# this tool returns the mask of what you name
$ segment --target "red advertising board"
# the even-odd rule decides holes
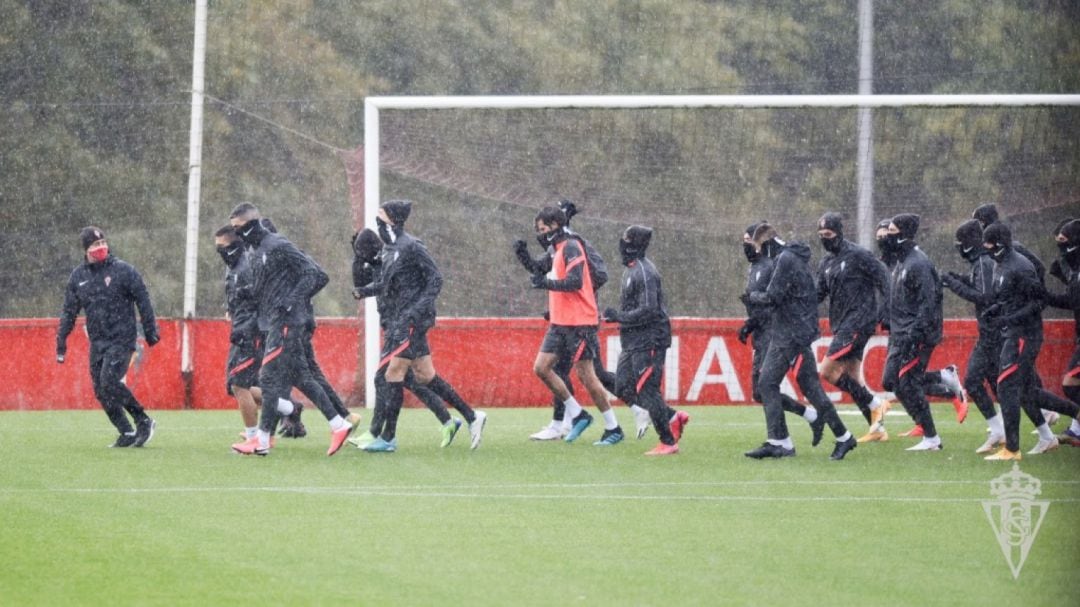
[[[551,396],[533,373],[532,364],[544,334],[545,322],[531,318],[443,318],[429,335],[437,370],[470,402],[479,407],[548,406]],[[0,410],[81,409],[97,408],[87,368],[88,344],[80,322],[70,337],[66,363],[55,363],[56,319],[0,319],[0,337],[11,353],[5,366],[5,390],[0,391]],[[199,408],[204,409],[234,408],[235,404],[224,390],[224,369],[228,343],[228,323],[223,320],[194,320],[190,326],[195,370],[188,379],[181,374],[181,320],[160,320],[162,340],[155,348],[142,348],[129,370],[128,381],[137,397],[151,409]],[[668,354],[663,388],[666,399],[677,405],[750,403],[751,348],[738,342],[736,335],[741,321],[733,319],[678,318],[673,321],[673,345]],[[319,363],[333,386],[351,403],[363,402],[363,387],[356,384],[361,329],[358,319],[320,319],[314,342]],[[1053,320],[1045,322],[1046,338],[1037,366],[1045,385],[1057,390],[1074,346],[1074,322]],[[955,363],[963,370],[977,334],[974,321],[948,320],[945,328],[946,338],[931,358],[931,369]],[[888,336],[879,335],[869,342],[863,370],[871,389],[878,391]],[[600,332],[604,362],[612,369],[618,354],[618,336],[612,327]],[[828,344],[827,335],[814,343],[819,361]],[[833,387],[826,384],[826,391],[839,398]]]

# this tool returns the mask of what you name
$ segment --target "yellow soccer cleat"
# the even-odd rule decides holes
[[[857,443],[880,442],[886,442],[890,439],[888,433],[884,426],[879,425],[874,427],[867,433],[857,439]]]
[[[996,453],[985,457],[984,459],[988,461],[1019,461],[1023,458],[1019,451],[1014,452],[1010,451],[1006,448],[1003,448]]]

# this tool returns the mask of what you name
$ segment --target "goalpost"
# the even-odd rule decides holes
[[[453,96],[369,97],[365,99],[364,128],[364,224],[372,227],[381,200],[380,177],[380,110],[626,110],[726,108],[730,109],[831,108],[981,108],[1080,106],[1080,95],[1060,94],[1019,94],[1015,95],[564,95],[542,96]],[[374,376],[379,362],[380,344],[380,328],[378,314],[373,300],[369,299],[364,302],[364,327],[365,397],[368,408],[374,405]],[[873,209],[872,203],[869,208],[859,207],[857,224],[863,233],[872,225]]]

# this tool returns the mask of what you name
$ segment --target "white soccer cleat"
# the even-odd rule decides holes
[[[549,424],[537,432],[532,434],[529,436],[530,440],[541,441],[561,440],[567,434],[563,430],[561,424]]]
[[[991,432],[991,433],[987,439],[975,452],[977,454],[984,454],[993,452],[998,446],[1003,446],[1005,442],[1005,438],[1003,434],[996,434]]]
[[[640,441],[646,434],[651,424],[651,418],[649,412],[642,408],[634,411],[636,430],[636,436]]]
[[[967,394],[963,387],[959,375],[957,365],[949,365],[940,371],[942,381],[956,397],[966,404],[967,401]]]
[[[917,444],[906,449],[906,451],[938,451],[942,449],[941,441],[936,437],[933,439],[925,438]]]
[[[1045,421],[1048,426],[1052,426],[1058,422],[1061,416],[1058,412],[1042,409],[1041,412],[1043,414]],[[1031,431],[1031,434],[1038,434],[1038,429]]]
[[[479,447],[487,417],[486,413],[482,411],[476,411],[474,421],[468,425],[471,437],[471,444],[470,448],[475,450]]]
[[[1029,455],[1034,454],[1042,454],[1057,449],[1059,445],[1059,440],[1055,437],[1048,440],[1039,440],[1039,441],[1034,448],[1027,452]]]

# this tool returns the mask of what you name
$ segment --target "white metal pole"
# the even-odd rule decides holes
[[[187,219],[182,330],[182,375],[188,380],[193,371],[193,353],[190,321],[195,317],[197,278],[197,259],[201,180],[202,136],[204,95],[204,73],[207,27],[207,0],[196,0],[195,25],[193,52],[191,119],[189,143],[189,172],[187,210]]]
[[[874,215],[873,193],[874,185],[874,158],[872,108],[859,106],[857,119],[858,124],[857,175],[857,200],[856,223],[859,244],[870,249],[874,243],[874,231],[876,223]],[[859,0],[858,10],[859,26],[859,72],[858,89],[859,95],[873,95],[873,0]]]
[[[379,150],[380,143],[379,122],[379,110],[377,105],[368,99],[365,103],[364,134],[364,204],[363,216],[364,225],[368,227],[374,226],[375,219],[380,202],[380,181]],[[366,298],[364,305],[364,323],[365,403],[368,408],[373,408],[375,404],[375,396],[374,378],[378,368],[380,349],[380,320],[374,298]]]

